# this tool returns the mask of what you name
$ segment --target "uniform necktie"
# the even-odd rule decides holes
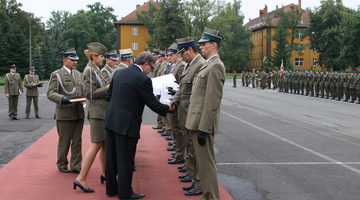
[[[74,77],[74,74],[73,70],[70,70],[70,74]]]

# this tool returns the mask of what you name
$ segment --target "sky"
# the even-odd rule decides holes
[[[73,14],[82,9],[87,10],[89,9],[85,6],[96,2],[100,2],[105,7],[111,7],[115,10],[113,14],[117,16],[119,21],[123,17],[135,10],[137,4],[142,5],[148,0],[130,0],[132,1],[124,0],[80,0],[45,0],[17,0],[18,3],[22,3],[23,5],[21,9],[27,12],[34,13],[35,17],[42,18],[43,23],[50,18],[52,11],[68,11]],[[259,10],[264,8],[266,4],[268,8],[268,13],[276,9],[276,4],[280,7],[283,5],[287,5],[292,3],[297,4],[299,0],[242,0],[241,11],[245,17],[244,23],[248,23],[249,18],[253,19],[259,16]],[[320,0],[302,0],[301,3],[303,9],[308,8],[312,8],[320,6]],[[343,0],[343,4],[347,7],[354,9],[357,9],[360,4],[360,0]],[[234,2],[231,0],[225,0],[228,2]]]

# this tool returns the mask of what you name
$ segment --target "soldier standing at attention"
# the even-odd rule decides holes
[[[22,95],[23,91],[23,85],[21,79],[20,74],[16,73],[16,66],[11,64],[10,69],[10,73],[5,74],[5,81],[4,85],[5,91],[5,95],[8,99],[9,105],[9,114],[10,120],[18,120],[17,115],[17,111],[19,95]]]
[[[214,134],[219,132],[219,128],[220,106],[223,94],[223,86],[226,78],[225,73],[225,67],[218,54],[218,50],[223,37],[219,31],[205,28],[202,36],[199,41],[201,52],[207,59],[205,63],[200,69],[193,82],[193,87],[190,99],[189,111],[187,115],[185,128],[189,130],[189,134],[192,139],[194,152],[197,168],[196,168],[201,187],[203,193],[200,199],[205,200],[205,199],[220,200],[217,175],[217,169],[215,161],[214,146]]]
[[[187,37],[185,38],[175,39],[179,49],[178,53],[187,64],[184,68],[181,76],[179,82],[179,89],[174,96],[173,102],[177,107],[178,116],[179,120],[179,125],[183,132],[185,139],[185,154],[186,156],[185,161],[185,165],[179,168],[180,173],[181,172],[187,171],[187,174],[178,176],[180,177],[182,182],[188,182],[192,181],[192,185],[183,187],[184,190],[189,190],[184,195],[190,196],[197,195],[201,195],[202,193],[200,184],[196,174],[196,164],[192,142],[196,142],[191,139],[187,129],[185,129],[186,119],[188,113],[188,109],[190,102],[190,97],[192,93],[194,79],[199,70],[205,62],[204,58],[197,52],[199,52],[198,47],[196,43],[193,38]]]
[[[236,71],[234,71],[233,78],[233,87],[235,88],[236,87],[237,75]],[[246,86],[246,74],[243,70],[244,73],[242,73],[242,84],[244,87],[244,83]]]
[[[105,60],[106,64],[105,65],[101,70],[101,74],[102,74],[106,82],[110,83],[111,77],[112,72],[117,68],[117,64],[119,60],[119,57],[116,51],[115,50],[110,52],[105,53]]]
[[[29,70],[29,74],[25,75],[24,78],[24,85],[27,89],[26,94],[26,103],[25,118],[28,119],[30,114],[31,101],[32,102],[33,100],[35,115],[35,117],[39,119],[41,118],[39,115],[38,98],[39,94],[38,91],[38,87],[42,87],[43,85],[43,83],[41,83],[40,84],[38,75],[35,75],[35,69],[34,67],[30,67]]]
[[[81,74],[76,68],[78,57],[74,48],[66,50],[62,53],[63,57],[63,66],[62,68],[51,73],[49,83],[47,94],[47,98],[55,103],[56,103],[55,115],[57,131],[59,136],[57,154],[57,166],[59,170],[64,173],[79,173],[81,169],[81,165],[82,157],[81,153],[82,141],[82,133],[84,121],[84,110],[82,102],[70,102],[71,98],[77,97],[83,95],[83,86]],[[70,147],[71,145],[70,171],[67,166],[69,163],[67,157]]]

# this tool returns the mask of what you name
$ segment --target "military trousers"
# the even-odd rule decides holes
[[[69,163],[67,157],[70,148],[71,146],[70,169],[71,170],[81,169],[82,153],[81,155],[82,145],[82,134],[84,119],[78,120],[56,120],[57,131],[59,136],[57,154],[57,165],[58,169],[67,167]]]
[[[17,111],[19,95],[11,95],[8,97],[9,109],[8,113],[10,118],[17,118]]]
[[[171,126],[172,124],[173,138],[174,144],[176,148],[175,157],[173,157],[179,160],[185,160],[185,140],[182,127],[180,127],[179,122],[177,110],[174,110],[174,112],[172,115],[172,121]]]
[[[217,173],[217,169],[215,160],[214,147],[214,133],[206,133],[206,142],[202,147],[198,142],[198,131],[189,131],[189,134],[192,141],[196,163],[196,173],[199,179],[201,185],[201,189],[203,193],[199,200],[219,200],[220,198],[218,184]]]
[[[202,189],[196,169],[197,162],[196,162],[194,150],[193,141],[191,137],[189,129],[183,128],[183,133],[185,133],[186,147],[185,154],[186,154],[185,165],[187,168],[187,174],[192,177],[192,185],[197,189]]]
[[[32,101],[33,101],[35,116],[39,116],[38,98],[38,96],[26,96],[26,106],[25,115],[28,117],[30,115],[31,105]]]

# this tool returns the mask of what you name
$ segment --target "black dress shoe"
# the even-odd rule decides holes
[[[13,116],[12,120],[20,120],[18,118],[14,117]]]
[[[184,168],[179,169],[179,172],[187,172],[187,167],[182,167]]]
[[[37,119],[41,119],[41,117],[40,116],[36,116]]]
[[[187,174],[182,174],[184,175],[179,175],[179,179],[182,179],[186,177],[187,176],[189,175]]]
[[[165,132],[166,131],[162,129],[163,130],[159,130],[156,132],[161,133]]]
[[[174,159],[170,161],[168,161],[168,164],[180,164],[186,162],[184,160]]]
[[[85,187],[81,185],[81,183],[76,180],[75,180],[73,184],[73,189],[76,190],[76,187],[79,187],[83,192],[88,193],[92,193],[95,191],[89,188],[85,188]]]
[[[174,143],[175,142],[172,141],[168,142],[168,146],[172,146]]]
[[[194,188],[185,193],[186,196],[188,196],[201,195],[203,192],[201,190]]]
[[[70,170],[66,167],[64,168],[59,168],[59,172],[60,171],[64,173],[70,173]]]
[[[154,126],[151,128],[156,129],[162,129],[162,127],[160,126]]]
[[[172,136],[171,135],[167,137],[165,137],[165,140],[173,140]]]
[[[163,132],[159,135],[164,136],[170,136],[171,134],[172,133]]]
[[[167,151],[176,151],[176,148],[173,146],[169,147],[167,147]]]
[[[104,176],[102,175],[100,175],[100,178],[101,184],[105,184],[104,183],[106,180]]]
[[[135,199],[141,199],[145,197],[145,194],[139,194],[132,192],[134,193],[130,196],[132,197],[125,198],[121,198],[120,200],[124,200]]]
[[[172,158],[168,158],[168,161],[172,161],[174,158],[173,156]]]
[[[184,190],[188,191],[189,190],[193,189],[195,187],[192,185],[188,186],[184,186],[183,189]]]
[[[29,119],[29,116],[26,116],[25,119]]]
[[[71,169],[70,173],[75,173],[79,174],[81,170],[81,167],[80,169],[72,170]]]
[[[190,176],[186,176],[185,178],[181,179],[181,182],[192,182],[192,177]]]

